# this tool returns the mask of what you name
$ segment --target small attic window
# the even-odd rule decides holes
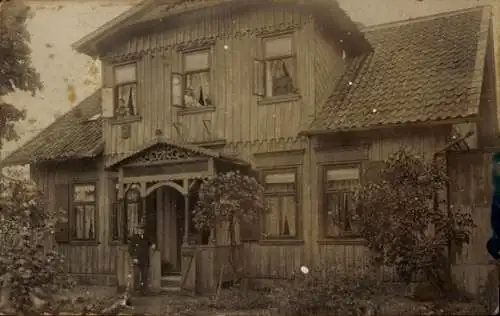
[[[89,122],[98,120],[102,116],[101,113],[97,113],[99,114],[96,114],[89,118],[87,121],[89,121]]]

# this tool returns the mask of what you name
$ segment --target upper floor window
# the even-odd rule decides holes
[[[114,113],[116,117],[125,117],[138,115],[137,106],[137,67],[136,62],[118,66],[117,65],[114,69],[115,97]]]
[[[292,169],[288,170],[277,170],[266,172],[264,174],[265,198],[269,207],[269,211],[265,214],[263,226],[263,234],[265,238],[292,238],[297,237],[297,201],[296,170]]]
[[[213,106],[212,95],[211,75],[210,68],[210,51],[208,50],[203,50],[183,53],[183,70],[182,74],[176,73],[172,74],[172,105],[177,106],[191,108],[208,107]]]
[[[354,209],[354,194],[360,182],[360,171],[358,166],[329,166],[324,169],[324,184],[323,225],[325,237],[351,237],[356,235],[356,227],[352,220]]]
[[[263,38],[263,60],[256,60],[255,76],[256,94],[267,97],[291,95],[297,93],[295,54],[292,35],[283,35],[285,36]]]

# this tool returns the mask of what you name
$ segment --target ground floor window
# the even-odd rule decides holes
[[[72,213],[70,217],[71,221],[71,240],[78,240],[87,241],[96,239],[96,228],[97,218],[96,209],[97,211],[96,187],[96,183],[85,183],[83,184],[73,184],[72,189],[72,200],[71,198]]]
[[[265,213],[262,226],[263,230],[263,235],[265,239],[282,238],[292,238],[297,237],[297,184],[297,173],[295,169],[287,169],[285,170],[273,170],[263,172],[263,177],[265,189],[265,198],[269,207],[269,211]]]
[[[112,241],[126,241],[134,232],[135,227],[139,224],[142,217],[141,210],[141,200],[139,186],[133,185],[126,191],[122,200],[118,200],[118,185],[116,182],[115,187],[115,198],[111,212],[111,233]]]
[[[352,237],[356,236],[356,226],[352,219],[354,208],[354,194],[359,184],[360,170],[359,166],[353,165],[345,166],[327,166],[323,168],[323,226],[324,236],[328,238],[337,237]]]

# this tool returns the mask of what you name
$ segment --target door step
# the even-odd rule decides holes
[[[181,293],[181,289],[179,285],[179,287],[166,286],[168,287],[163,286],[160,288],[161,292],[176,293]]]
[[[170,290],[175,289],[179,289],[180,291],[181,281],[181,275],[179,274],[169,274],[171,275],[166,275],[161,277],[161,288],[164,289],[168,289]]]

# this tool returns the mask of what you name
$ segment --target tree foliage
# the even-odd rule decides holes
[[[193,219],[196,228],[204,230],[216,228],[217,221],[224,221],[229,224],[230,236],[233,237],[231,242],[235,242],[234,235],[234,229],[236,223],[244,224],[255,223],[258,219],[261,213],[266,210],[264,199],[264,188],[255,178],[243,174],[238,171],[232,172],[220,173],[213,177],[205,179],[201,185],[199,191],[199,199],[193,211],[194,216]]]
[[[193,220],[197,229],[215,231],[218,222],[222,222],[227,224],[231,249],[228,260],[234,272],[239,279],[243,278],[242,263],[238,255],[236,247],[236,240],[235,229],[237,224],[243,225],[257,222],[261,213],[267,209],[265,204],[264,195],[264,188],[255,178],[243,174],[238,171],[232,172],[220,173],[213,177],[204,180],[200,186],[199,193],[199,199],[193,211]]]
[[[444,166],[434,161],[429,161],[412,153],[405,149],[401,149],[388,158],[379,173],[377,180],[363,185],[359,191],[356,219],[360,221],[360,233],[366,240],[378,263],[396,267],[401,277],[409,281],[412,277],[419,273],[423,274],[428,281],[442,290],[447,286],[447,268],[449,263],[446,253],[446,247],[452,243],[459,244],[468,243],[474,226],[470,212],[459,208],[452,208],[450,214],[445,207],[438,207],[437,198],[444,190],[448,180]]]
[[[0,139],[11,140],[15,139],[19,136],[15,133],[14,124],[19,121],[25,119],[26,112],[3,100],[4,96],[17,90],[29,92],[35,95],[42,87],[39,75],[33,66],[31,60],[30,35],[26,27],[26,23],[30,16],[30,9],[22,0],[0,1]]]
[[[61,255],[51,248],[49,243],[56,223],[60,218],[57,213],[44,208],[43,197],[33,184],[27,181],[13,180],[2,177],[0,181],[0,236],[0,278],[2,293],[1,309],[9,307],[22,312],[31,311],[37,308],[40,301],[49,301],[51,296],[73,285],[65,270],[64,259]]]

